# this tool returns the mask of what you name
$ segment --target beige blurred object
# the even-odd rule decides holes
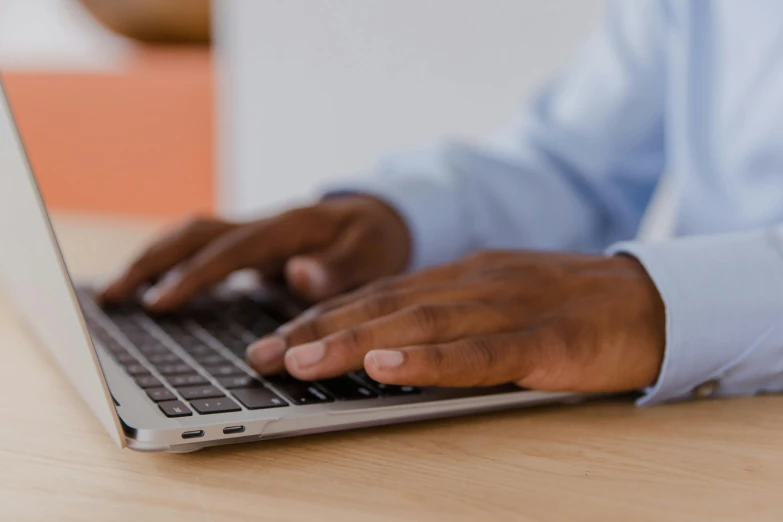
[[[210,0],[78,0],[94,17],[107,27],[121,35],[147,43],[169,43],[208,44],[211,39],[211,29]]]

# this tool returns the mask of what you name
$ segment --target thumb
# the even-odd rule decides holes
[[[352,229],[339,236],[338,240],[324,250],[306,255],[292,257],[286,264],[285,271],[289,286],[297,293],[308,300],[319,301],[336,295],[367,281],[374,276],[368,272],[372,269],[372,262],[362,253],[367,249],[360,229]]]

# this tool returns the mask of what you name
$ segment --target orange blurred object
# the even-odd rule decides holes
[[[4,74],[9,97],[47,205],[54,209],[131,215],[168,216],[194,212],[205,212],[214,210],[213,111],[213,91],[210,54],[206,49],[144,49],[118,73],[53,72],[49,73],[8,72]]]

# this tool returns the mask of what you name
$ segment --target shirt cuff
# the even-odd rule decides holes
[[[716,395],[742,395],[783,389],[783,335],[780,328],[783,317],[783,266],[774,235],[770,230],[750,233],[686,238],[660,243],[621,242],[610,247],[608,254],[630,254],[641,262],[656,285],[666,308],[666,343],[664,360],[657,381],[638,401],[637,405],[649,405],[665,401],[689,398],[700,385],[711,383]]]
[[[348,193],[369,195],[380,199],[397,211],[408,226],[411,235],[412,249],[408,270],[412,271],[453,261],[466,253],[470,249],[469,227],[465,222],[463,210],[459,204],[457,195],[448,183],[439,183],[437,179],[425,179],[413,176],[399,177],[376,176],[342,183],[325,188],[322,192],[328,196]]]

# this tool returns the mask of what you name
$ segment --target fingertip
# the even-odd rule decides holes
[[[266,374],[279,373],[283,368],[283,358],[287,348],[285,341],[279,336],[275,335],[271,335],[263,338],[255,342],[248,347],[245,354],[245,358],[248,365],[260,374]]]
[[[401,370],[407,361],[405,353],[399,350],[371,350],[365,355],[364,364],[365,370],[371,378],[377,381],[391,384],[397,382]]]
[[[111,280],[97,292],[96,298],[101,302],[115,302],[124,299],[127,293],[127,285],[123,276],[119,276]]]
[[[162,300],[165,305],[165,297],[164,293],[160,287],[154,286],[146,290],[142,295],[140,300],[142,304],[145,308],[154,309],[158,308]]]
[[[105,287],[97,292],[95,296],[96,301],[100,304],[114,302],[119,300],[119,293],[117,289],[112,287]]]
[[[299,293],[306,297],[314,300],[318,300],[329,297],[332,286],[328,272],[322,264],[312,258],[304,257],[294,257],[289,260],[286,265],[286,277],[291,287]]]
[[[188,296],[182,283],[185,278],[182,270],[174,269],[169,272],[156,284],[144,291],[140,299],[143,306],[151,311],[160,312],[170,311],[179,307]]]

